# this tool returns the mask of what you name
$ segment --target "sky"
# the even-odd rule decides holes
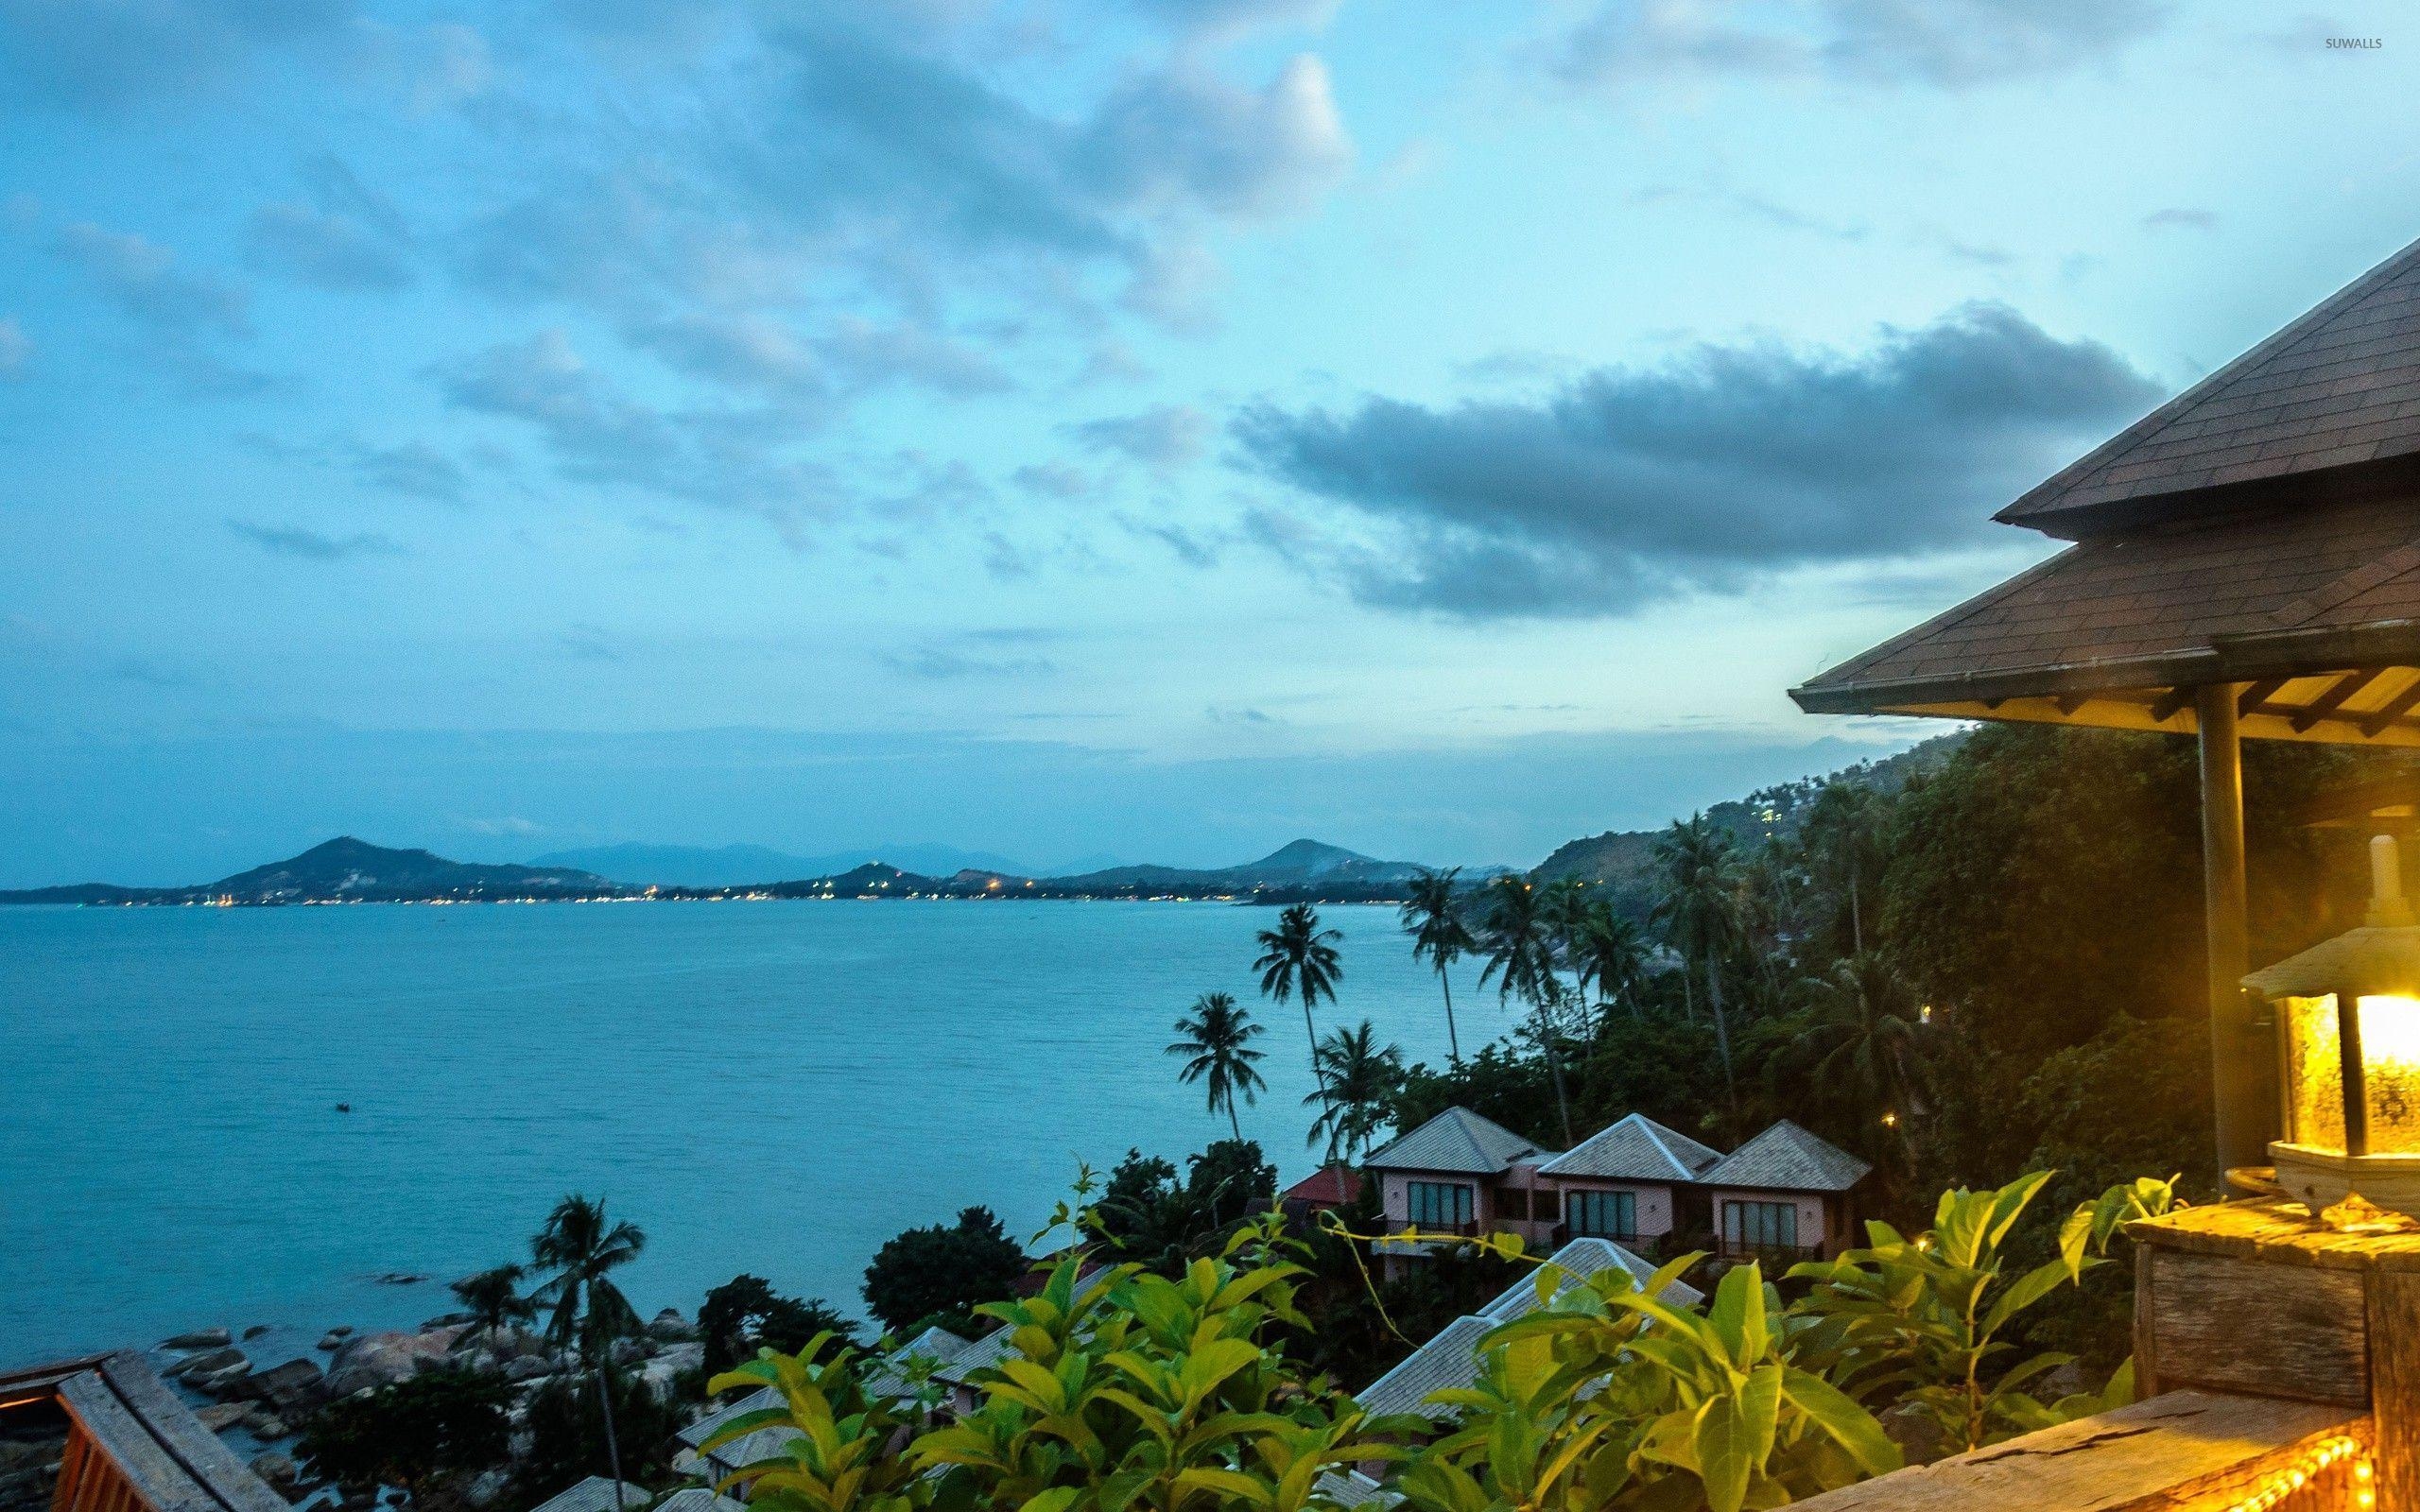
[[[428,6],[359,0],[0,0],[0,885],[212,878],[342,833],[489,861],[617,840],[830,850],[941,841],[1051,867],[1080,857],[1219,865],[1307,834],[1392,858],[1530,864],[1571,835],[1658,824],[1701,804],[1905,746],[1918,725],[1802,716],[1787,688],[2042,557],[2056,543],[1988,521],[1999,505],[2420,234],[2419,40],[2393,11],[2120,0],[702,0]]]

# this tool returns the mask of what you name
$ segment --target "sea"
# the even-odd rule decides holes
[[[596,1196],[647,1233],[643,1254],[618,1276],[641,1312],[696,1309],[706,1289],[746,1272],[856,1313],[864,1266],[890,1235],[987,1204],[1022,1238],[1042,1225],[1085,1162],[1105,1173],[1131,1146],[1175,1160],[1229,1132],[1165,1051],[1176,1020],[1201,992],[1229,990],[1263,1022],[1267,1091],[1240,1117],[1289,1181],[1311,1172],[1308,1055],[1300,1008],[1260,1000],[1251,963],[1273,909],[1216,902],[798,902],[237,908],[0,907],[0,1366],[130,1346],[201,1327],[263,1328],[254,1364],[302,1354],[327,1327],[404,1328],[451,1309],[447,1280],[527,1256],[530,1237],[564,1194]],[[1323,909],[1344,938],[1338,1002],[1319,1007],[1322,1030],[1368,1019],[1411,1060],[1443,1064],[1448,1040],[1438,984],[1385,906]],[[1457,969],[1454,998],[1466,1053],[1513,1025],[1472,969]]]

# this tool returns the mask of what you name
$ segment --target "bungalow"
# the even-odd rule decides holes
[[[1322,1211],[1348,1211],[1359,1203],[1363,1184],[1361,1173],[1345,1164],[1327,1165],[1288,1188],[1278,1196],[1279,1207],[1290,1224],[1310,1224]]]
[[[1390,1371],[1355,1395],[1355,1400],[1371,1414],[1419,1413],[1432,1418],[1451,1416],[1450,1410],[1428,1403],[1437,1391],[1470,1387],[1479,1377],[1478,1343],[1492,1330],[1529,1314],[1542,1305],[1534,1277],[1524,1276],[1477,1313],[1455,1319]],[[1588,1278],[1608,1270],[1623,1270],[1641,1287],[1652,1277],[1655,1267],[1623,1246],[1599,1237],[1572,1240],[1555,1252],[1551,1262],[1561,1272],[1551,1295],[1559,1297]],[[1703,1300],[1703,1294],[1678,1280],[1668,1283],[1657,1298],[1672,1306],[1691,1306]]]
[[[1392,1233],[1413,1228],[1434,1233],[1468,1236],[1509,1230],[1532,1243],[1550,1244],[1560,1222],[1558,1194],[1539,1179],[1538,1168],[1556,1155],[1465,1108],[1451,1107],[1367,1158],[1363,1167],[1378,1179],[1386,1228]],[[1425,1256],[1432,1246],[1421,1241],[1382,1239],[1375,1247],[1389,1275],[1396,1275],[1411,1258]]]
[[[1537,1174],[1559,1193],[1564,1226],[1570,1235],[1609,1238],[1627,1246],[1658,1246],[1675,1232],[1701,1229],[1708,1220],[1698,1181],[1723,1158],[1720,1152],[1634,1111],[1564,1154],[1540,1164]]]
[[[653,1498],[652,1493],[639,1486],[626,1481],[618,1483],[607,1477],[590,1475],[533,1508],[531,1512],[617,1512],[617,1508],[645,1507]]]
[[[1873,1166],[1789,1120],[1778,1122],[1720,1160],[1700,1177],[1712,1207],[1718,1249],[1724,1258],[1834,1259],[1855,1240],[1855,1196]]]

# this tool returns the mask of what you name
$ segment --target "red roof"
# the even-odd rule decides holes
[[[1284,1201],[1337,1206],[1350,1206],[1359,1199],[1362,1184],[1361,1173],[1348,1167],[1333,1166],[1324,1168],[1289,1188],[1283,1194]]]

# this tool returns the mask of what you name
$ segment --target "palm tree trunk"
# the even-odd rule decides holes
[[[1225,1107],[1231,1121],[1231,1129],[1236,1142],[1241,1143],[1240,1127],[1236,1109],[1234,1094],[1230,1092],[1225,1099]]]
[[[1461,1062],[1458,1037],[1451,1000],[1450,980],[1444,965],[1440,963],[1438,972],[1443,989],[1449,1034],[1449,1052],[1454,1062],[1458,1067]]]
[[[1556,1025],[1547,1016],[1545,1001],[1541,1000],[1536,1006],[1541,1046],[1548,1062],[1551,1079],[1557,1101],[1559,1119],[1565,1149],[1570,1148],[1574,1141],[1562,1060],[1556,1041],[1559,1038]]]
[[[1712,1019],[1716,1032],[1719,1056],[1726,1085],[1726,1095],[1737,1111],[1737,1099],[1730,1043],[1726,1017],[1721,997],[1719,956],[1708,954],[1705,966]]]
[[[1328,1089],[1324,1074],[1318,1058],[1318,1043],[1310,996],[1303,994],[1300,999],[1305,1019],[1306,1040],[1310,1046],[1310,1064],[1323,1103],[1328,1101]]]
[[[1862,940],[1860,893],[1858,880],[1853,870],[1850,882],[1854,951],[1858,954],[1862,955],[1864,951]]]

